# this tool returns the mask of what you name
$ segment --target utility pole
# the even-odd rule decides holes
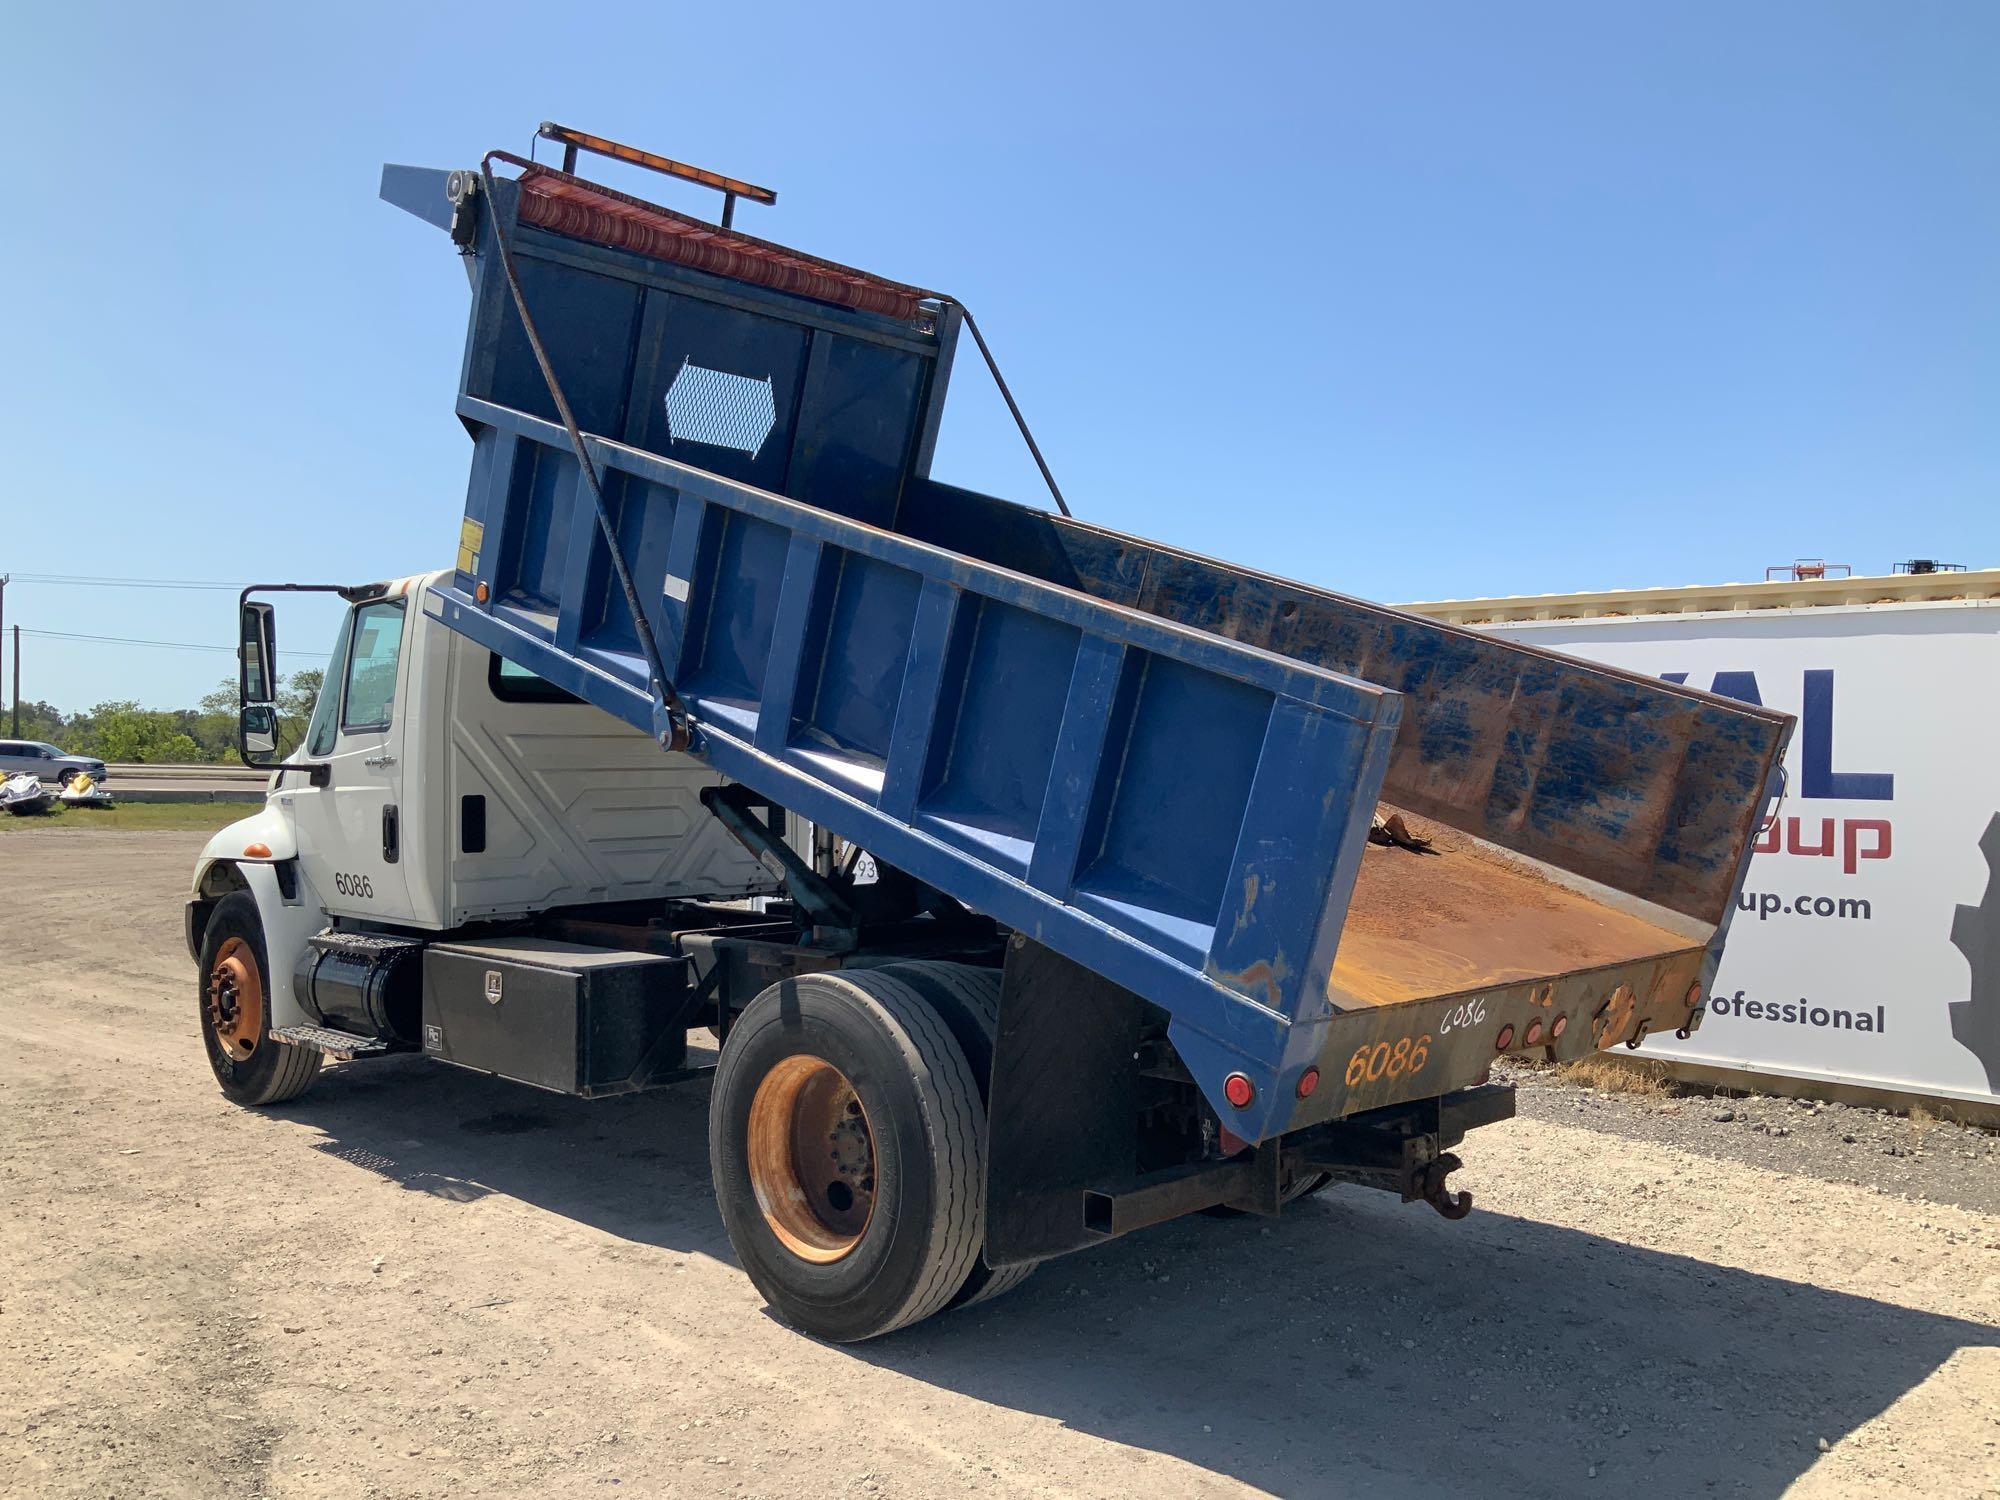
[[[20,732],[20,627],[17,623],[13,628],[12,736],[18,739]]]

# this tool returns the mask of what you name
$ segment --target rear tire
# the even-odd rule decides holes
[[[258,1107],[289,1101],[302,1095],[317,1078],[324,1058],[318,1050],[283,1042],[270,1035],[268,963],[261,923],[253,896],[239,890],[222,897],[211,913],[202,938],[197,1001],[202,1037],[210,1066],[224,1095],[241,1106]]]
[[[989,1103],[992,1062],[997,1034],[1002,975],[997,969],[940,961],[924,960],[896,964],[877,971],[905,979],[920,991],[945,1020],[972,1067],[983,1105]],[[1015,1289],[1032,1275],[1039,1261],[995,1268],[987,1264],[982,1253],[949,1307],[956,1309],[988,1301]]]
[[[710,1155],[715,1191],[729,1238],[750,1279],[780,1316],[797,1328],[835,1342],[855,1342],[885,1334],[945,1309],[978,1261],[984,1222],[984,1111],[973,1072],[950,1028],[913,985],[884,972],[863,970],[800,976],[774,985],[758,996],[731,1027],[715,1074],[710,1107]]]

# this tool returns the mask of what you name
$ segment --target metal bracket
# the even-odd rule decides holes
[[[575,175],[578,151],[586,151],[720,192],[724,200],[720,228],[732,228],[735,203],[741,199],[768,206],[777,203],[776,191],[705,168],[698,167],[554,122],[544,121],[538,126],[537,137],[563,146],[562,172]]]
[[[1277,1217],[1282,1209],[1284,1180],[1283,1165],[1284,1151],[1280,1142],[1275,1140],[1253,1150],[1248,1161],[1248,1192],[1228,1201],[1231,1206],[1268,1217]]]
[[[1515,1094],[1510,1086],[1492,1085],[1463,1090],[1435,1099],[1391,1107],[1313,1128],[1295,1139],[1303,1170],[1328,1172],[1334,1179],[1396,1193],[1403,1202],[1425,1201],[1447,1219],[1463,1219],[1472,1207],[1471,1193],[1451,1191],[1446,1179],[1463,1164],[1450,1150],[1468,1131],[1512,1116]]]
[[[673,1024],[663,1028],[641,1057],[626,1081],[629,1089],[636,1091],[704,1076],[714,1071],[712,1065],[686,1066],[686,1028]],[[695,962],[691,954],[670,955],[681,966],[684,975],[693,970]],[[663,1066],[671,1058],[676,1066]]]
[[[704,806],[766,869],[783,881],[788,893],[808,918],[817,941],[851,946],[858,941],[859,916],[841,891],[814,870],[766,823],[754,815],[757,810],[783,809],[738,783],[706,788],[699,795]]]

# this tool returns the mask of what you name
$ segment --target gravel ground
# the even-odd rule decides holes
[[[1501,1066],[1494,1078],[1517,1085],[1517,1110],[1523,1117],[1610,1132],[1625,1138],[1830,1183],[1852,1184],[1989,1214],[2000,1214],[2000,1133],[1929,1119],[1913,1119],[1878,1109],[1768,1097],[1731,1098],[1694,1093],[1678,1096],[1652,1096],[1581,1086],[1552,1070]]]
[[[1788,1104],[1750,1107],[1794,1133],[1770,1138],[1694,1099],[1673,1110],[1531,1080],[1523,1117],[1478,1133],[1462,1150],[1479,1209],[1457,1225],[1379,1194],[1337,1188],[1274,1221],[1187,1219],[1046,1266],[1014,1295],[853,1349],[820,1345],[777,1324],[734,1263],[707,1187],[704,1092],[686,1087],[589,1104],[406,1058],[338,1066],[294,1106],[255,1114],[222,1101],[202,1060],[178,904],[199,834],[49,831],[14,834],[0,854],[13,896],[0,951],[0,1494],[43,1497],[886,1496],[1496,1496],[2000,1496],[2000,1215],[1903,1194],[1991,1173],[1991,1158],[1889,1157]]]

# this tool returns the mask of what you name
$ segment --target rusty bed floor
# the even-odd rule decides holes
[[[1393,1004],[1515,983],[1690,949],[1700,943],[1545,879],[1524,865],[1452,830],[1421,829],[1437,837],[1438,855],[1370,844],[1366,849],[1327,989],[1337,1008]]]

